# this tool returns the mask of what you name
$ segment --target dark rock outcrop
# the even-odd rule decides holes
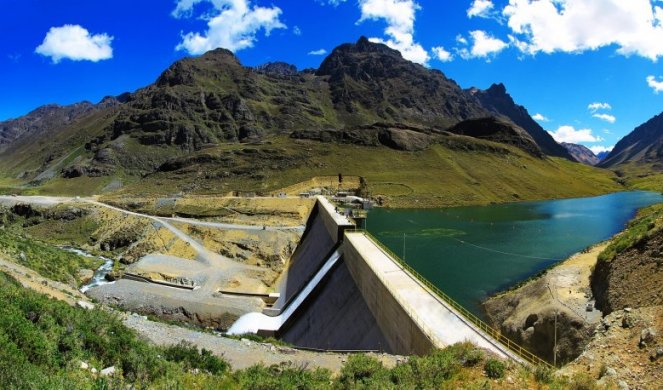
[[[283,62],[270,62],[265,64],[257,66],[256,71],[267,74],[282,76],[293,76],[298,74],[297,67],[294,65]]]
[[[515,146],[523,150],[532,155],[540,158],[543,157],[543,153],[534,140],[524,129],[506,120],[493,117],[468,120],[459,123],[448,130],[450,132],[456,134],[470,136],[475,138],[487,140]]]
[[[309,139],[324,142],[331,142],[351,144],[366,146],[386,146],[398,150],[411,151],[424,150],[431,144],[434,138],[430,134],[431,130],[417,128],[399,124],[393,124],[377,123],[372,125],[362,126],[340,130],[306,130],[296,131],[291,134],[291,137],[297,139]]]

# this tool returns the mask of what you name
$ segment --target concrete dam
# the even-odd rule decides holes
[[[366,232],[355,230],[355,225],[336,211],[335,207],[325,197],[318,197],[308,219],[306,229],[288,265],[277,284],[278,298],[272,307],[240,317],[229,330],[230,334],[254,333],[274,336],[296,346],[324,350],[349,351],[378,351],[407,355],[422,355],[458,342],[469,341],[502,357],[524,363],[541,364],[540,359],[514,344],[455,303],[428,283]]]

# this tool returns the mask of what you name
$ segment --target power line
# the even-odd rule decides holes
[[[506,252],[486,247],[478,245],[462,240],[452,237],[445,237],[457,241],[465,245],[471,246],[481,250],[487,251],[500,254],[519,257],[532,259],[543,260],[560,261],[564,259],[554,258],[549,258],[536,256],[532,256],[514,253]]]

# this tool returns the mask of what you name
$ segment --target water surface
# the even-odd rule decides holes
[[[509,287],[591,245],[607,239],[621,230],[640,208],[663,201],[663,195],[653,192],[634,191],[617,193],[597,197],[440,209],[375,209],[370,212],[367,225],[368,230],[431,282],[471,311],[482,316],[480,302],[491,294]]]

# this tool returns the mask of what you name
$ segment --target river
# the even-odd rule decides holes
[[[438,209],[374,209],[368,214],[367,229],[427,279],[468,309],[483,318],[480,302],[491,294],[514,285],[521,281],[587,247],[607,239],[622,230],[639,208],[663,202],[663,195],[654,192],[635,191],[615,193],[597,197]]]
[[[70,252],[75,253],[81,256],[88,257],[95,257],[100,259],[104,261],[102,265],[96,269],[90,281],[79,289],[80,292],[84,293],[90,289],[101,285],[114,283],[107,281],[106,276],[113,270],[114,264],[114,260],[101,256],[95,256],[80,249],[67,246],[65,246],[60,248]]]

